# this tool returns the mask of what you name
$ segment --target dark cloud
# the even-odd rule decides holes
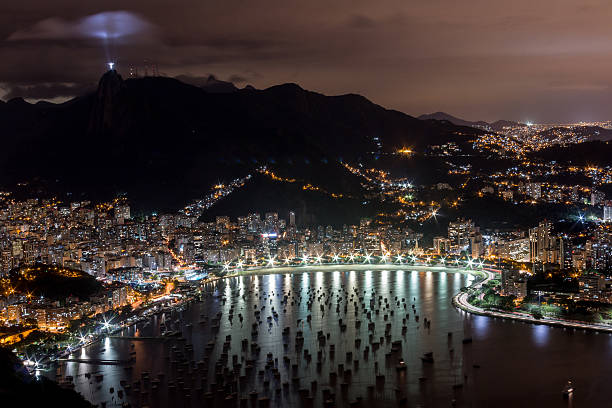
[[[72,0],[23,0],[0,3],[0,97],[21,96],[47,98],[68,96],[96,83],[108,60],[117,61],[117,69],[126,76],[130,66],[143,68],[146,60],[157,65],[160,72],[173,77],[188,73],[195,78],[206,78],[211,71],[222,79],[263,88],[282,82],[299,82],[303,87],[328,94],[359,93],[384,106],[415,114],[442,110],[469,119],[495,120],[500,118],[541,121],[612,118],[612,47],[611,2],[602,0],[514,0],[511,5],[484,0],[410,2],[403,0],[386,0],[384,6],[370,0],[313,0],[306,2],[236,0],[177,0],[171,3],[152,0],[89,0],[83,3]]]
[[[9,86],[5,95],[4,98],[8,100],[16,97],[20,97],[25,99],[42,100],[49,100],[61,98],[68,98],[95,90],[94,84],[88,83],[84,84],[70,83],[40,83],[42,84],[22,85],[17,85]]]

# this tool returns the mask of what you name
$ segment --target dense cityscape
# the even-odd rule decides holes
[[[177,0],[171,4],[134,1],[121,7],[98,0],[80,2],[8,1],[0,5],[0,230],[0,400],[5,407],[361,408],[602,407],[610,406],[609,365],[612,354],[612,100],[609,68],[612,2],[517,1],[510,5],[472,0],[427,2],[338,0],[333,2],[222,2]]]
[[[584,139],[546,139],[541,147],[525,143],[513,130],[483,134],[462,146],[451,141],[420,152],[406,146],[390,154],[391,160],[443,159],[450,177],[460,177],[460,187],[451,182],[415,183],[413,178],[362,162],[337,164],[359,181],[361,190],[340,193],[287,174],[287,170],[270,164],[257,167],[253,173],[211,186],[210,192],[176,212],[134,212],[128,196],[118,196],[109,202],[65,201],[59,198],[21,198],[6,190],[0,197],[0,293],[1,343],[13,349],[33,375],[39,376],[59,364],[82,364],[76,355],[102,339],[134,333],[138,339],[140,327],[161,314],[162,320],[156,339],[183,339],[182,329],[163,323],[164,318],[189,309],[191,303],[205,301],[208,286],[220,280],[263,273],[333,268],[411,270],[422,268],[443,268],[471,273],[479,279],[460,291],[453,300],[455,307],[477,314],[612,333],[612,203],[603,191],[610,182],[610,167],[566,165],[529,156],[530,152],[554,144],[585,144]],[[280,186],[294,186],[332,200],[355,199],[376,202],[383,210],[354,224],[315,225],[316,215],[297,215],[297,211],[252,213],[235,216],[206,214],[255,182],[258,177]],[[515,207],[559,206],[556,211],[531,223],[525,219],[501,228],[487,218],[481,226],[464,212],[476,200],[502,202]],[[460,163],[463,156],[481,157],[489,152],[511,158],[506,171]],[[75,389],[72,373],[57,379],[63,388]],[[555,176],[570,174],[583,177],[573,184]],[[134,354],[124,364],[135,364]]]
[[[341,229],[326,225],[298,227],[294,211],[283,217],[276,212],[247,214],[232,220],[229,216],[218,216],[211,222],[201,221],[202,212],[249,180],[248,176],[228,184],[215,186],[207,198],[199,200],[176,213],[132,217],[128,199],[119,198],[107,203],[76,202],[66,203],[51,199],[16,201],[4,192],[0,212],[2,289],[1,308],[5,331],[2,343],[17,342],[34,331],[61,333],[68,331],[73,320],[93,317],[102,326],[109,313],[129,306],[133,309],[147,308],[159,301],[179,301],[181,296],[173,297],[183,286],[262,267],[334,264],[387,263],[403,265],[465,265],[476,269],[486,264],[503,272],[495,293],[522,301],[537,292],[541,303],[543,293],[546,302],[560,304],[560,299],[612,303],[612,283],[609,274],[612,270],[612,205],[603,194],[591,189],[590,200],[581,189],[578,196],[557,198],[563,201],[587,202],[593,210],[593,216],[576,215],[574,222],[582,227],[575,232],[558,230],[553,222],[544,219],[531,228],[502,231],[482,230],[469,218],[449,221],[446,235],[433,237],[431,245],[423,245],[423,234],[408,227],[365,218],[357,225],[343,225]],[[101,284],[96,293],[73,294],[61,300],[50,295],[50,288],[36,285],[37,275],[44,271],[62,277],[78,277],[84,273]],[[516,194],[534,200],[556,200],[555,190],[544,190],[539,183],[530,183],[519,188]],[[383,189],[400,184],[389,181],[381,185]],[[178,282],[174,292],[168,288]],[[78,327],[73,336],[83,332]],[[485,188],[485,194],[495,193]]]
[[[0,344],[10,347],[36,379],[53,372],[61,388],[82,390],[81,375],[91,384],[104,382],[104,375],[91,372],[75,375],[70,365],[104,364],[133,366],[137,361],[133,343],[129,358],[112,360],[82,357],[103,341],[125,339],[151,341],[182,342],[193,324],[182,321],[193,305],[213,301],[219,282],[271,273],[281,274],[327,270],[404,271],[440,270],[474,276],[455,292],[452,302],[457,308],[473,314],[606,333],[612,330],[612,204],[605,192],[610,184],[611,166],[567,164],[530,155],[551,145],[578,146],[589,141],[557,135],[536,143],[532,132],[525,143],[524,126],[469,137],[463,143],[447,142],[423,150],[405,147],[386,153],[387,160],[406,163],[437,159],[449,178],[417,183],[414,177],[391,170],[387,163],[374,160],[338,161],[337,168],[356,178],[359,187],[350,191],[335,191],[326,183],[291,175],[291,169],[272,163],[257,166],[251,172],[227,182],[216,182],[206,194],[176,211],[135,211],[128,195],[118,195],[111,201],[68,201],[69,196],[44,198],[5,191],[0,196]],[[253,212],[233,216],[218,214],[228,200],[262,180],[280,188],[294,188],[330,201],[354,200],[364,205],[372,203],[377,212],[352,224],[316,224],[319,215],[297,210]],[[144,405],[163,378],[131,382],[121,379],[119,399],[124,404]],[[470,164],[462,159],[469,156],[474,164],[492,154],[505,160],[506,167]],[[205,401],[216,401],[203,368],[201,392]],[[218,331],[220,314],[210,324],[203,312],[199,324]],[[510,219],[499,210],[524,212],[512,222],[498,223]],[[469,210],[473,206],[483,213],[486,206],[491,206],[489,218]],[[107,398],[98,384],[93,401]],[[540,132],[561,127],[529,125]],[[428,351],[421,360],[434,362]],[[429,329],[432,321],[425,318],[423,327]],[[527,214],[534,209],[545,217]],[[404,318],[403,337],[409,329]],[[386,327],[385,336],[391,336],[391,326]],[[452,385],[456,399],[459,387]],[[296,336],[296,350],[302,340]],[[157,322],[150,333],[151,320]],[[205,350],[212,350],[213,339]]]

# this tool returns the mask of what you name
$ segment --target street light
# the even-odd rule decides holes
[[[271,267],[274,267],[274,260],[276,256],[270,256],[268,260],[268,261],[267,265]]]

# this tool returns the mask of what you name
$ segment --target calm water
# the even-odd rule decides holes
[[[474,407],[505,407],[528,406],[560,407],[611,406],[612,389],[608,384],[611,372],[612,336],[526,324],[465,314],[452,306],[450,297],[474,278],[457,272],[443,273],[412,268],[404,270],[388,270],[317,272],[237,277],[204,287],[202,302],[194,303],[185,311],[152,318],[151,322],[127,329],[122,336],[139,337],[143,340],[108,338],[75,354],[73,358],[126,361],[134,354],[137,360],[132,364],[98,365],[70,362],[61,367],[61,375],[72,375],[78,391],[95,404],[106,402],[107,406],[129,402],[134,406],[264,406],[258,398],[269,397],[269,406],[323,406],[324,398],[333,399],[336,406],[346,406],[361,399],[363,405],[443,407],[455,406]],[[158,340],[162,320],[167,329],[181,331],[183,339]],[[561,391],[569,378],[577,389],[571,400],[564,399]],[[236,400],[224,400],[222,390],[236,392]],[[434,362],[422,362],[421,356],[432,351]],[[400,340],[401,348],[391,353],[392,342]],[[404,358],[406,370],[398,370],[399,359]],[[295,338],[298,330],[302,331],[303,345]],[[471,344],[461,343],[466,336],[474,338]],[[94,376],[98,373],[104,376],[99,382]],[[284,327],[290,327],[289,334],[283,335]],[[431,322],[428,328],[424,323],[425,317]],[[220,311],[218,329],[214,327]]]

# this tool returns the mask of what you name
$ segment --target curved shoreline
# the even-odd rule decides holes
[[[538,325],[542,324],[553,327],[566,328],[607,333],[612,334],[612,326],[593,323],[543,317],[539,319],[527,314],[510,312],[490,311],[471,305],[468,301],[468,294],[465,292],[460,292],[452,297],[452,302],[455,307],[468,313],[495,318],[500,318]],[[477,288],[495,277],[494,273],[484,270],[482,271],[487,274],[487,278],[470,286],[473,288]]]
[[[494,273],[484,269],[478,270],[455,267],[418,265],[398,264],[323,264],[319,265],[305,265],[270,267],[264,267],[245,269],[237,274],[225,276],[217,279],[222,279],[242,276],[284,274],[295,272],[324,272],[357,270],[361,271],[368,270],[416,270],[449,273],[459,273],[471,275],[478,279],[469,286],[473,288],[479,288],[483,284],[496,277]],[[593,323],[550,318],[537,319],[529,315],[509,312],[490,311],[471,305],[467,300],[468,294],[460,291],[451,298],[453,306],[465,312],[488,317],[508,319],[537,325],[542,324],[554,327],[593,331],[612,334],[612,326]],[[484,279],[480,279],[483,273],[487,275]]]
[[[244,269],[235,274],[230,274],[220,277],[216,277],[205,282],[203,284],[215,282],[219,280],[244,276],[252,276],[299,273],[318,272],[345,272],[356,271],[379,270],[401,270],[412,271],[412,270],[429,272],[458,273],[470,275],[476,278],[482,277],[480,270],[474,270],[461,267],[432,266],[422,265],[396,264],[366,264],[358,263],[356,264],[328,264],[306,265],[281,266],[277,267],[259,267]],[[482,279],[472,284],[472,286],[482,281]]]
[[[470,288],[477,288],[496,276],[495,274],[484,269],[469,269],[462,267],[435,266],[403,264],[358,264],[335,264],[301,265],[270,267],[260,267],[245,269],[236,274],[229,274],[222,277],[215,277],[199,284],[214,283],[219,280],[244,276],[251,276],[316,272],[342,272],[376,270],[400,270],[425,272],[458,273],[474,276],[475,281],[471,283]],[[542,324],[550,326],[606,333],[612,334],[612,326],[576,321],[546,318],[538,319],[526,314],[494,311],[490,311],[471,305],[467,300],[468,296],[466,292],[461,291],[450,298],[453,306],[465,312],[488,317],[500,318],[534,324]],[[73,351],[100,341],[102,336],[83,344],[78,345]],[[122,329],[138,322],[134,321],[120,328]],[[484,273],[486,277],[482,279]]]

